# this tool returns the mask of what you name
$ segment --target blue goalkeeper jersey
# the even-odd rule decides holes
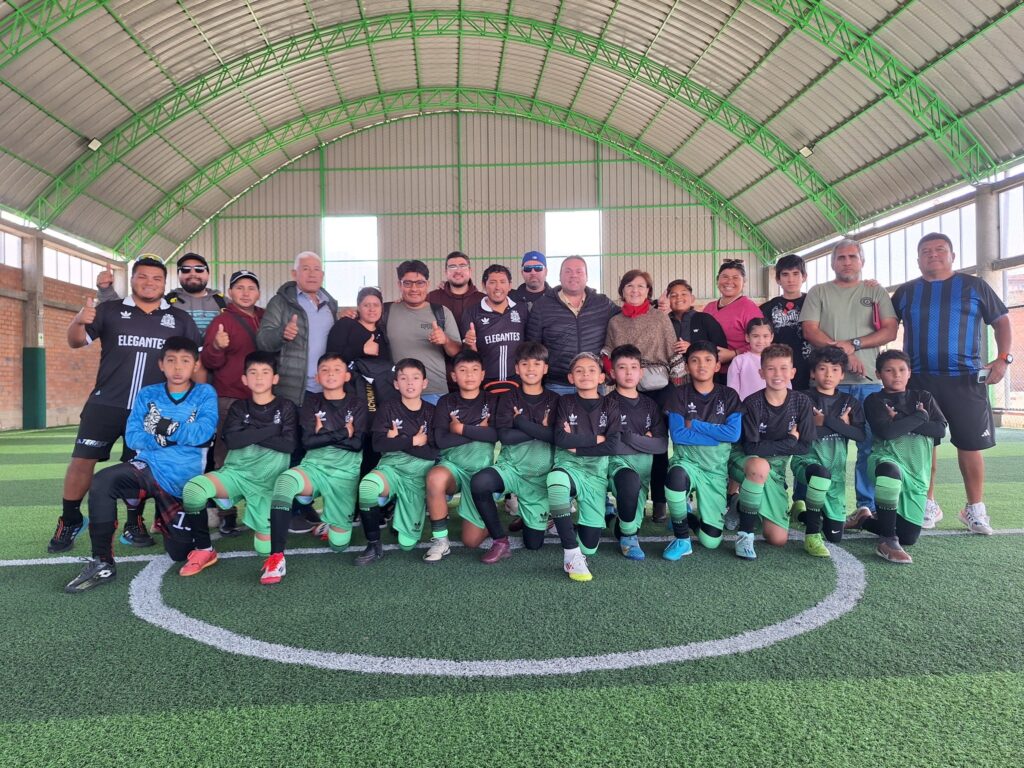
[[[137,452],[135,460],[147,464],[161,488],[176,498],[181,498],[184,485],[192,478],[203,473],[208,449],[216,430],[218,419],[218,401],[215,389],[207,384],[195,384],[177,401],[169,393],[165,382],[144,387],[138,392],[127,423],[125,440],[129,448]]]

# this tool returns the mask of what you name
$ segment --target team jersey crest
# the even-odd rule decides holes
[[[169,328],[175,328],[176,326],[175,319],[173,315],[169,314],[165,314],[161,319],[161,326]]]

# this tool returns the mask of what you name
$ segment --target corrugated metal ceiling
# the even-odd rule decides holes
[[[6,179],[0,203],[40,221],[115,247],[129,228],[174,195],[174,191],[276,128],[341,104],[408,89],[447,89],[451,109],[462,104],[451,89],[468,88],[525,98],[525,117],[606,126],[682,165],[762,230],[776,250],[788,250],[967,177],[984,177],[1000,164],[1023,155],[1024,15],[1021,2],[978,0],[967,5],[946,0],[730,0],[564,0],[560,2],[338,2],[331,0],[204,0],[200,3],[127,0],[89,4],[33,0],[0,8],[0,173]],[[271,143],[201,193],[152,235],[177,241],[186,222],[204,219],[254,181],[315,145],[384,119],[417,113],[417,101],[404,100],[403,105],[326,124],[289,142]],[[105,144],[95,157],[85,145],[95,136]],[[570,111],[557,119],[539,100]],[[795,153],[806,143],[816,149],[807,161]]]

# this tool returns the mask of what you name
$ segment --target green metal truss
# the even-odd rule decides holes
[[[746,216],[698,177],[675,161],[624,132],[606,125],[600,120],[529,96],[494,90],[449,87],[438,87],[390,92],[353,100],[290,121],[218,158],[182,183],[139,219],[117,244],[116,251],[126,257],[132,257],[169,222],[181,212],[183,206],[222,182],[250,162],[276,151],[279,145],[291,144],[366,119],[396,119],[434,113],[470,111],[507,115],[539,122],[574,132],[615,150],[648,167],[685,189],[739,235],[764,264],[772,263],[777,252],[775,246],[755,227]]]
[[[855,67],[905,110],[939,146],[965,180],[977,181],[991,174],[997,164],[977,137],[966,126],[961,119],[920,76],[867,33],[818,0],[751,0],[754,4],[792,25]]]
[[[33,218],[47,227],[91,184],[136,147],[178,119],[212,101],[229,90],[238,89],[270,73],[286,70],[289,66],[341,50],[367,46],[380,41],[446,36],[491,38],[535,46],[605,68],[641,84],[716,122],[765,158],[796,185],[838,231],[847,231],[860,219],[850,206],[799,153],[749,115],[689,78],[634,51],[567,28],[531,19],[494,13],[436,10],[408,12],[346,22],[327,29],[311,31],[247,54],[180,87],[145,108],[103,138],[103,147],[80,158],[61,174],[30,207]]]
[[[0,70],[37,43],[84,14],[107,4],[106,0],[34,0],[14,9],[0,23]]]

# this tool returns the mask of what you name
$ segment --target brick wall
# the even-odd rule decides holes
[[[95,291],[47,278],[44,282],[44,329],[46,353],[47,426],[77,424],[80,412],[95,380],[99,357],[99,345],[74,350],[69,348],[66,339],[66,329],[77,310],[53,306],[52,303],[81,307]],[[23,301],[0,296],[0,430],[22,428],[22,389]],[[0,288],[22,290],[22,278],[20,270],[0,265]]]

